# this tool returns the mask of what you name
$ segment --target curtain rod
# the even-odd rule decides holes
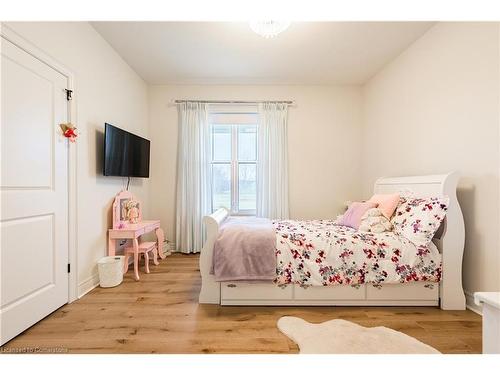
[[[187,102],[194,102],[212,104],[256,104],[260,103],[271,102],[284,103],[290,105],[295,105],[294,101],[287,100],[277,101],[266,101],[262,100],[252,101],[241,101],[219,100],[173,100],[174,105],[175,104]]]

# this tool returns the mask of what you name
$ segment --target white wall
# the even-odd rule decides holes
[[[467,291],[500,289],[499,271],[499,116],[499,29],[497,23],[441,23],[432,28],[401,55],[383,69],[362,88],[350,86],[327,86],[209,85],[147,86],[87,22],[70,23],[7,23],[12,29],[73,71],[75,75],[76,124],[81,134],[77,144],[78,166],[78,274],[81,292],[96,281],[96,260],[106,253],[106,230],[110,225],[110,209],[113,197],[123,186],[123,179],[103,177],[100,162],[103,125],[105,121],[152,139],[151,180],[133,180],[132,189],[144,202],[147,216],[161,219],[168,237],[173,240],[175,224],[175,188],[177,145],[177,115],[175,106],[168,105],[172,99],[188,99],[295,100],[298,106],[290,108],[289,126],[290,207],[293,218],[331,218],[341,211],[345,200],[367,198],[378,176],[438,173],[458,169],[462,174],[459,196],[466,222],[466,250],[464,264],[464,284]]]
[[[293,218],[334,218],[341,211],[345,201],[359,198],[360,162],[360,115],[361,97],[359,88],[350,86],[293,86],[239,85],[227,86],[209,85],[201,86],[179,85],[177,86],[151,86],[149,91],[150,115],[150,135],[152,139],[151,192],[151,212],[154,217],[160,218],[168,238],[174,242],[175,226],[175,189],[178,127],[176,107],[169,104],[174,99],[243,100],[295,100],[298,106],[289,108],[289,165],[290,213]]]
[[[378,176],[390,176],[441,173],[457,170],[461,173],[458,196],[464,215],[466,230],[466,246],[464,262],[464,287],[467,292],[500,290],[499,223],[499,29],[498,23],[440,23],[433,27],[402,54],[371,79],[363,89],[363,156],[362,185],[367,193]]]
[[[77,22],[59,23],[55,22],[39,23],[5,23],[13,30],[72,71],[75,75],[75,97],[77,109],[76,125],[80,133],[77,144],[70,147],[77,147],[78,210],[78,278],[80,294],[95,285],[97,272],[96,261],[105,254],[107,247],[106,232],[111,226],[111,207],[114,195],[120,191],[123,185],[122,178],[102,177],[102,149],[104,122],[108,122],[143,136],[148,136],[148,124],[147,85],[121,58],[87,22]],[[131,190],[142,199],[147,213],[148,205],[148,180],[137,179],[131,183]]]

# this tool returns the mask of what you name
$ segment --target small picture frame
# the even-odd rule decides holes
[[[120,200],[120,221],[126,221],[128,220],[127,213],[127,208],[126,206],[127,204],[130,200],[130,198],[123,198],[121,199]]]

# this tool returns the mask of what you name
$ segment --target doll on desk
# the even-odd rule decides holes
[[[113,206],[113,228],[108,231],[108,256],[115,256],[116,246],[115,241],[119,239],[126,239],[131,241],[132,245],[124,249],[125,260],[124,265],[124,274],[128,269],[128,260],[132,255],[134,259],[134,279],[139,280],[138,266],[140,255],[143,254],[145,259],[145,271],[149,274],[149,258],[151,254],[155,265],[159,264],[157,260],[158,254],[162,260],[166,257],[163,252],[164,233],[160,226],[160,220],[142,220],[142,214],[141,203],[129,191],[121,191],[115,198]],[[155,231],[158,241],[140,241],[140,236]]]

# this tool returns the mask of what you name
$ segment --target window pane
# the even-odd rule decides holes
[[[212,187],[213,191],[212,196],[212,207],[214,211],[221,207],[231,208],[231,164],[212,164]]]
[[[238,183],[239,189],[239,210],[256,210],[256,164],[245,164],[239,163],[239,179]]]
[[[213,142],[212,155],[213,160],[220,161],[231,161],[231,125],[212,125]]]
[[[237,125],[238,131],[238,161],[255,161],[257,156],[256,154],[257,138],[257,125]]]

